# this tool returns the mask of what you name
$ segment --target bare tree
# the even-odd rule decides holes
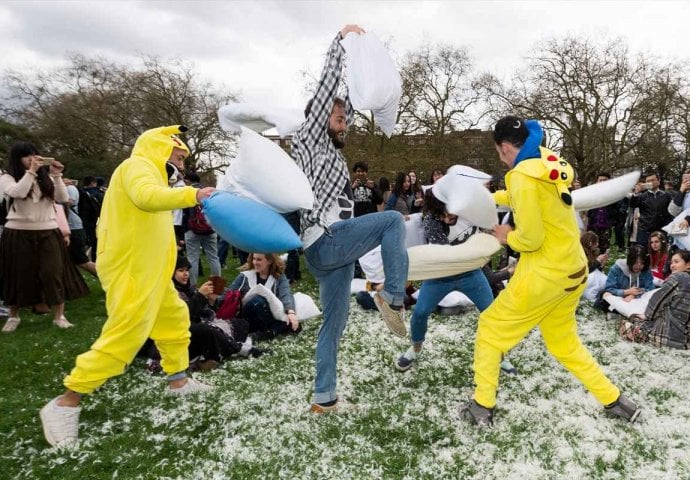
[[[48,72],[39,71],[26,74],[5,71],[4,80],[11,95],[4,113],[35,133],[49,150],[68,162],[70,174],[100,173],[107,175],[127,156],[137,137],[146,129],[167,124],[183,124],[191,128],[185,138],[192,151],[188,164],[202,172],[223,169],[235,145],[220,129],[216,113],[218,106],[233,98],[232,94],[216,92],[210,84],[199,81],[190,64],[175,59],[164,62],[156,57],[144,57],[138,67],[117,65],[100,58],[89,58],[73,53],[68,66]]]
[[[598,44],[582,38],[567,37],[542,41],[528,58],[526,68],[516,74],[510,86],[504,85],[491,75],[485,75],[480,83],[493,113],[510,111],[525,116],[542,120],[549,134],[551,146],[560,146],[563,154],[572,164],[582,178],[589,181],[602,169],[612,170],[638,165],[642,159],[636,156],[636,149],[647,136],[658,130],[666,117],[673,98],[663,71],[650,60],[641,56],[631,59],[626,46],[620,39]]]

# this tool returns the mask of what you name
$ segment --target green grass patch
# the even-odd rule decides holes
[[[583,302],[578,315],[581,336],[613,381],[644,408],[639,424],[629,425],[606,417],[593,397],[547,353],[537,330],[508,355],[519,371],[518,376],[501,376],[494,429],[479,430],[460,421],[457,408],[472,394],[472,353],[478,312],[471,310],[458,316],[431,316],[427,343],[417,366],[402,374],[393,368],[393,361],[408,345],[388,333],[376,312],[364,312],[352,301],[350,319],[340,348],[338,393],[359,407],[350,414],[315,416],[308,413],[314,370],[314,349],[321,318],[305,321],[302,335],[262,343],[273,352],[257,359],[228,361],[221,369],[197,376],[217,388],[200,398],[177,399],[164,396],[164,377],[148,375],[139,360],[84,401],[80,427],[81,447],[72,453],[49,448],[42,434],[37,412],[45,402],[62,391],[62,378],[72,368],[75,357],[90,346],[105,321],[104,296],[97,283],[88,278],[91,296],[68,304],[66,315],[76,328],[62,331],[51,324],[51,317],[22,312],[22,323],[14,334],[1,336],[0,359],[5,370],[0,379],[1,478],[24,479],[246,479],[250,478],[425,479],[463,478],[542,479],[566,478],[609,479],[690,478],[690,421],[688,353],[622,342],[604,316]],[[303,268],[303,280],[293,289],[311,295],[318,302],[318,287]],[[231,281],[237,273],[235,262],[222,274]]]

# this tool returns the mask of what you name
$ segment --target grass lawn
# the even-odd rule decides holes
[[[305,322],[303,334],[262,344],[273,352],[257,359],[229,361],[219,370],[196,376],[217,388],[207,396],[180,400],[164,396],[164,377],[147,375],[139,361],[84,401],[80,428],[81,446],[75,451],[49,449],[42,432],[37,412],[45,402],[62,391],[61,379],[72,367],[75,356],[84,351],[97,336],[105,319],[104,297],[96,282],[89,279],[92,295],[67,305],[67,318],[77,326],[65,331],[52,326],[50,317],[22,313],[23,322],[14,334],[1,336],[0,419],[0,479],[226,479],[282,478],[317,479],[420,479],[690,479],[690,373],[688,352],[634,345],[618,340],[615,325],[583,302],[578,312],[581,336],[609,376],[644,409],[638,424],[630,425],[605,417],[594,398],[546,353],[537,330],[509,354],[520,375],[502,377],[494,429],[479,430],[460,421],[456,410],[472,391],[471,363],[477,312],[431,318],[427,346],[418,366],[402,374],[393,368],[393,359],[408,346],[388,333],[376,312],[364,312],[352,302],[350,320],[339,352],[339,393],[359,408],[347,414],[314,416],[307,413],[314,371],[314,348],[321,317]],[[312,280],[304,279],[295,289],[319,298]],[[236,275],[235,264],[223,273],[230,281]]]

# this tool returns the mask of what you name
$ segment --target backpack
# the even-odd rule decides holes
[[[90,225],[96,225],[97,221],[100,216],[102,205],[98,198],[91,194],[83,188],[77,186],[79,194],[79,199],[77,207],[78,213],[75,211],[85,224]]]
[[[192,210],[188,220],[188,226],[190,230],[194,233],[198,235],[209,235],[215,232],[208,222],[203,212],[201,205],[196,205]]]
[[[240,290],[226,290],[224,301],[216,313],[216,318],[226,320],[230,320],[237,317],[239,315],[241,308],[241,294]]]

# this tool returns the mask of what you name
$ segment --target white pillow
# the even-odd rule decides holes
[[[366,281],[368,280],[357,278],[353,278],[351,281],[351,294],[353,295],[361,291],[365,291],[366,289]]]
[[[491,228],[498,223],[496,208],[492,195],[484,185],[491,177],[487,174],[466,166],[457,165],[450,168],[446,174],[436,182],[432,188],[434,196],[446,204],[447,212],[457,215],[473,225],[485,228]]]
[[[464,294],[458,291],[452,291],[443,298],[438,304],[438,306],[443,307],[468,306],[474,306],[473,302]],[[421,290],[419,289],[412,293],[412,297],[417,300]]]
[[[448,294],[439,302],[438,306],[443,307],[448,307],[463,306],[465,307],[474,306],[473,302],[464,294],[458,291],[453,291]]]
[[[345,80],[348,87],[348,94],[354,108],[358,110],[371,110],[376,123],[387,137],[391,136],[395,127],[399,104],[402,93],[402,83],[400,75],[392,59],[382,42],[372,33],[357,34],[351,31],[341,42],[347,54],[347,74]]]
[[[383,283],[385,279],[384,275],[383,264],[381,253],[381,245],[375,248],[361,257],[360,256],[359,262],[366,279],[373,283]]]
[[[595,270],[590,272],[587,280],[586,288],[583,294],[584,298],[592,302],[595,302],[599,294],[605,287],[607,276],[606,274],[599,270]]]
[[[220,108],[218,112],[218,116],[221,127],[226,131],[240,133],[242,126],[246,127],[260,133],[275,127],[280,137],[283,138],[296,132],[304,121],[304,117],[303,112],[297,109],[289,109],[255,103],[231,103]]]
[[[496,238],[491,235],[480,233],[472,235],[466,242],[456,246],[444,245],[424,245],[408,248],[409,267],[408,280],[422,280],[434,278],[441,278],[466,272],[482,267],[500,248],[500,244]]]
[[[616,296],[608,292],[603,295],[603,298],[610,304],[609,311],[615,311],[627,318],[628,318],[634,314],[643,315],[651,297],[658,289],[655,289],[644,293],[642,296],[631,301],[627,302],[621,297]]]
[[[571,194],[575,210],[580,211],[604,207],[620,200],[630,193],[640,177],[640,171],[634,171],[616,178],[575,190]]]
[[[690,208],[688,208],[675,217],[672,222],[661,229],[666,232],[672,237],[675,244],[681,248],[686,250],[690,249],[690,231],[685,234],[672,234],[671,232],[676,231],[676,226],[680,221],[684,220],[686,216],[690,215]]]
[[[295,310],[299,320],[301,321],[318,316],[322,313],[316,305],[312,298],[308,295],[300,292],[297,292],[293,294],[295,301]]]
[[[219,182],[219,188],[235,194],[258,202],[280,213],[292,212],[301,208],[306,209],[313,208],[314,199],[312,190],[308,179],[288,154],[275,143],[251,130],[241,126],[241,132],[240,145],[238,154],[231,162],[225,173],[225,177]]]
[[[257,284],[246,293],[242,300],[242,304],[243,306],[252,299],[257,296],[261,296],[267,300],[271,313],[275,319],[285,321],[287,319],[282,302],[276,297],[270,289],[261,284]]]
[[[405,221],[406,234],[405,243],[406,248],[418,245],[423,245],[427,242],[424,234],[422,222],[422,214],[420,213],[410,214],[408,220]]]

